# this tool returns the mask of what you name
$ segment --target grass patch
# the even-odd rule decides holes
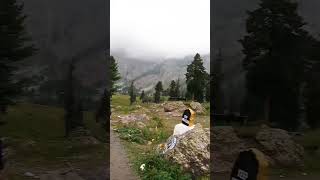
[[[164,180],[162,179],[171,180],[191,180],[191,176],[183,171],[181,167],[180,166],[176,164],[172,164],[172,162],[167,161],[165,158],[158,154],[152,153],[151,153],[139,158],[135,161],[135,168],[138,172],[142,180]],[[139,169],[143,163],[145,165],[144,170]]]
[[[135,126],[135,124],[128,125],[124,126],[120,126],[116,131],[119,133],[119,137],[124,140],[140,144],[145,144],[149,141],[159,143],[157,142],[162,142],[167,140],[167,138],[171,135],[162,127],[164,127],[163,120],[157,117],[155,117],[147,123],[146,127],[140,129]]]

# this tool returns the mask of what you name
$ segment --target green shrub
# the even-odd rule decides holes
[[[184,172],[180,166],[172,163],[163,158],[161,155],[152,153],[150,154],[149,154],[144,157],[142,157],[135,162],[135,166],[142,180],[191,180],[191,176],[188,173]],[[140,167],[143,163],[145,166],[144,170],[141,170]]]
[[[154,117],[152,118],[151,127],[156,128],[154,127],[161,128],[164,126],[164,125],[162,121],[163,120],[158,117]]]
[[[116,131],[119,133],[119,137],[122,139],[132,142],[135,142],[140,144],[144,144],[145,142],[143,134],[141,130],[137,128],[131,127],[123,127],[121,128],[120,128]]]

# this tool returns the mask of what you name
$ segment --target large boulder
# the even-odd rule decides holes
[[[219,127],[214,127],[211,132],[212,132],[213,151],[213,158],[212,156],[213,165],[211,168],[212,171],[216,173],[226,172],[230,172],[237,157],[239,153],[247,148],[243,140],[240,139],[236,134],[233,128],[229,126],[221,126]]]
[[[265,154],[269,156],[275,161],[276,165],[284,166],[289,167],[295,166],[299,166],[303,165],[303,162],[304,148],[300,145],[294,142],[290,135],[289,135],[287,131],[280,129],[268,128],[264,128],[259,132],[258,133],[257,132],[256,139],[258,143],[261,147],[261,149]]]
[[[132,115],[120,116],[119,115],[119,120],[120,122],[125,124],[132,123],[140,121],[148,121],[150,118],[145,114],[130,114]]]
[[[196,113],[201,114],[205,112],[205,108],[198,102],[192,102],[191,101],[190,106]]]
[[[170,144],[175,137],[175,145],[172,149],[168,149],[164,154],[167,159],[171,161],[179,164],[186,170],[197,176],[208,175],[210,171],[209,167],[210,161],[210,151],[209,149],[210,145],[210,141],[209,137],[200,124],[196,124],[193,129],[179,136],[172,136],[168,139],[167,144]]]
[[[167,112],[175,112],[180,113],[181,116],[183,112],[183,111],[187,109],[187,108],[182,101],[169,101],[171,102],[167,102],[163,104],[164,111]]]

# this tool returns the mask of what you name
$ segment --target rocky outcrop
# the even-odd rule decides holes
[[[118,117],[120,122],[125,124],[141,121],[148,121],[150,118],[145,114],[133,114],[125,116],[120,116]]]
[[[210,153],[209,149],[210,143],[209,137],[200,124],[196,124],[195,128],[179,136],[172,136],[168,139],[167,144],[173,144],[172,149],[168,149],[164,154],[167,159],[171,161],[179,164],[186,170],[197,176],[209,174],[210,168],[209,170],[210,158]]]
[[[182,101],[170,101],[172,102],[167,102],[163,104],[164,111],[167,112],[176,112],[180,113],[181,116],[183,112],[183,111],[187,109],[187,108]]]
[[[289,167],[295,166],[299,166],[303,164],[303,160],[304,150],[302,146],[294,142],[290,135],[289,135],[287,131],[280,129],[268,128],[264,128],[259,132],[257,133],[256,138],[257,141],[261,147],[261,150],[266,154],[273,159],[276,164],[277,165]]]
[[[198,102],[192,102],[191,101],[190,106],[197,114],[203,114],[205,112],[205,108]]]

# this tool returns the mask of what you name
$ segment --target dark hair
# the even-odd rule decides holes
[[[182,124],[183,124],[187,126],[189,126],[189,122],[191,115],[191,113],[189,109],[186,109],[183,114],[182,117]]]

